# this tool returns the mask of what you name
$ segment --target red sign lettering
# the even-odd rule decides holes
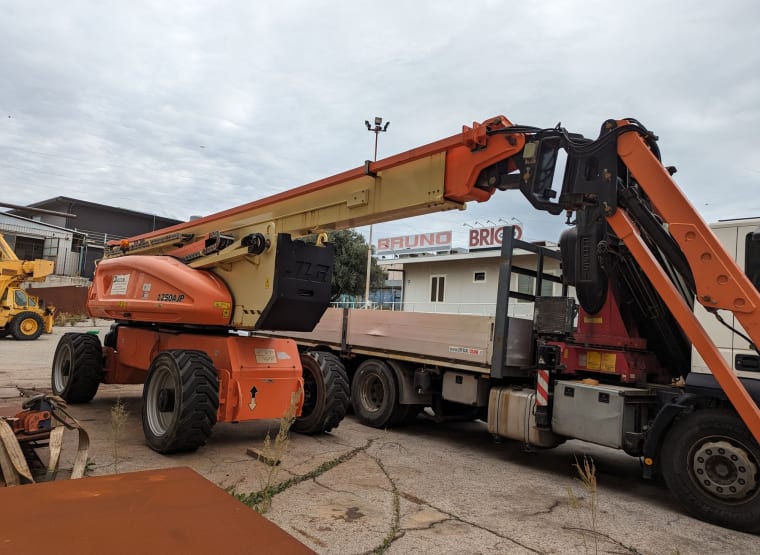
[[[413,235],[378,239],[377,248],[377,253],[404,252],[417,252],[443,250],[450,249],[452,244],[452,231],[442,231]]]
[[[471,229],[469,233],[469,249],[478,249],[498,247],[502,245],[503,234],[504,226],[496,227]],[[515,239],[521,239],[522,235],[522,228],[518,225],[514,225],[514,233]]]

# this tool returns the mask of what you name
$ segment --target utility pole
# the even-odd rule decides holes
[[[374,128],[367,119],[364,121],[368,131],[375,133],[374,154],[373,161],[377,161],[378,140],[380,132],[386,132],[390,122],[386,122],[383,127],[383,117],[374,116]],[[369,245],[367,257],[366,279],[365,286],[365,308],[369,308],[370,303],[369,298],[371,271],[372,249],[372,237],[373,227],[370,223],[369,236]]]

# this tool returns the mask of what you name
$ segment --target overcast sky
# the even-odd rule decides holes
[[[379,140],[380,158],[457,133],[463,125],[502,113],[515,123],[548,127],[560,122],[570,130],[594,137],[604,119],[634,116],[659,135],[664,162],[679,167],[678,182],[707,221],[760,215],[760,4],[755,1],[490,1],[219,1],[81,2],[0,0],[0,189],[4,203],[28,204],[57,196],[68,196],[179,219],[216,212],[353,168],[372,156],[374,138],[363,122],[379,115],[392,123]],[[557,239],[563,219],[533,211],[516,191],[465,210],[375,226],[373,238],[452,229],[457,247],[466,244],[466,224],[520,220],[529,239]]]

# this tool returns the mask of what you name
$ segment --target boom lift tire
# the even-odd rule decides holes
[[[69,403],[75,404],[88,402],[93,399],[101,382],[103,374],[103,354],[101,345],[97,336],[85,333],[66,333],[60,339],[55,352],[53,362],[51,383],[53,393],[59,396]]]
[[[410,413],[410,406],[399,404],[399,398],[398,387],[394,373],[387,363],[378,359],[367,359],[359,365],[353,378],[351,393],[352,404],[356,415],[360,422],[368,426],[379,428],[393,427],[402,424]]]
[[[706,409],[693,412],[679,419],[665,437],[661,457],[662,471],[666,484],[682,506],[693,515],[703,520],[749,533],[760,533],[760,449],[749,431],[738,416],[733,411],[726,409]]]
[[[13,318],[9,326],[11,335],[18,340],[33,340],[38,338],[41,334],[44,328],[44,323],[42,319],[38,314],[28,311],[20,313]]]
[[[150,448],[163,454],[194,451],[206,443],[216,422],[219,403],[219,383],[217,371],[208,355],[204,352],[192,350],[172,350],[159,353],[152,362],[143,391],[142,425],[146,440]]]
[[[301,354],[301,363],[303,368],[304,390],[304,403],[301,416],[297,418],[292,427],[295,432],[306,434],[316,434],[328,432],[337,427],[345,416],[349,403],[349,380],[344,366],[338,357],[331,353],[323,351],[308,351]]]

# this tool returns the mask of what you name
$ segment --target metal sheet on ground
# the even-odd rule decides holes
[[[31,485],[0,489],[0,518],[3,524],[0,530],[0,551],[12,553],[170,553],[202,553],[313,554],[311,549],[189,468],[172,468]]]

